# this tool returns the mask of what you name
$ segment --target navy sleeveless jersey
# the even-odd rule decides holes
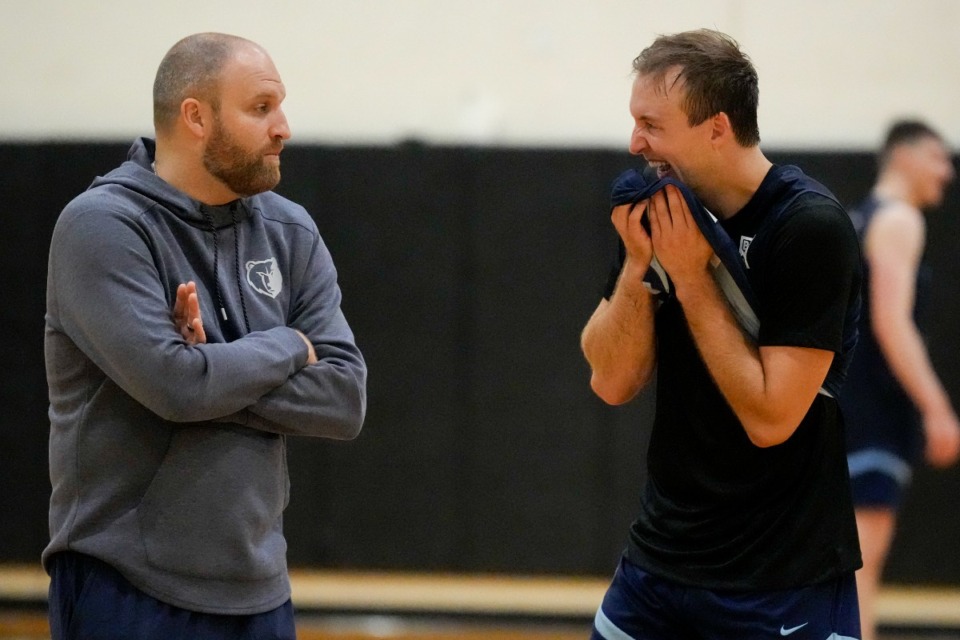
[[[864,260],[863,304],[860,319],[860,340],[849,370],[849,378],[841,403],[847,424],[848,448],[850,452],[879,449],[890,452],[907,463],[915,463],[922,451],[923,441],[919,416],[912,402],[890,369],[872,330],[872,306],[870,300],[870,264]],[[922,333],[929,296],[930,270],[927,264],[921,260],[917,273],[915,287],[914,321]],[[862,243],[875,215],[885,202],[871,195],[850,211],[850,216]]]

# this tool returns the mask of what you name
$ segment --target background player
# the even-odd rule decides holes
[[[891,125],[880,153],[878,177],[869,197],[849,213],[861,239],[865,268],[864,303],[860,321],[860,341],[849,372],[847,387],[840,397],[848,433],[848,459],[864,566],[857,574],[864,640],[875,638],[875,603],[877,590],[893,536],[897,510],[915,465],[925,446],[926,458],[935,467],[953,464],[960,451],[960,426],[948,395],[933,369],[918,323],[923,314],[930,275],[922,260],[927,234],[923,210],[940,204],[954,172],[949,151],[938,133],[923,122],[906,120]]]

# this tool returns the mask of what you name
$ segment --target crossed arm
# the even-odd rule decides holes
[[[780,444],[791,436],[810,407],[829,369],[834,353],[825,350],[782,346],[758,347],[740,327],[710,273],[709,264],[713,251],[697,226],[680,192],[670,185],[643,204],[615,208],[611,218],[626,248],[627,258],[612,299],[601,302],[583,331],[582,346],[593,373],[591,385],[601,398],[613,404],[630,400],[650,377],[656,362],[652,300],[636,293],[644,288],[640,281],[654,252],[671,278],[697,348],[716,383],[753,443],[761,448]],[[650,218],[651,234],[644,232],[639,220],[645,211]]]
[[[344,337],[338,334],[338,326],[346,322],[338,311],[329,318],[331,326],[320,333],[322,344],[317,348],[300,329],[292,329],[306,346],[308,353],[306,361],[298,373],[245,408],[213,418],[213,421],[234,423],[269,432],[293,435],[317,435],[347,440],[357,435],[365,413],[365,371],[361,358],[353,346],[342,342]],[[189,346],[199,346],[207,344],[195,283],[191,281],[178,286],[172,316],[175,329]],[[340,300],[338,294],[333,302]]]
[[[172,302],[166,295],[155,258],[136,219],[127,215],[122,207],[103,207],[101,202],[79,200],[67,208],[59,220],[51,242],[49,306],[51,329],[66,334],[102,373],[137,402],[167,421],[181,423],[210,421],[229,422],[272,433],[348,439],[358,435],[366,410],[366,366],[340,307],[340,294],[331,258],[317,235],[311,233],[299,239],[310,254],[301,271],[291,276],[300,295],[293,301],[287,323],[250,333],[235,341],[210,344],[205,333],[196,287],[183,282]]]
[[[202,316],[194,281],[179,284],[176,294],[176,299],[173,311],[173,320],[179,333],[189,345],[206,344],[206,335],[203,327]],[[317,360],[314,346],[301,331],[295,330],[308,347],[308,357],[306,365],[316,364]]]

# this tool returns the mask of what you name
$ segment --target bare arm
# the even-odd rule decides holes
[[[636,205],[622,205],[613,209],[611,220],[624,243],[627,255],[614,292],[610,299],[601,301],[582,332],[581,347],[592,370],[591,387],[598,396],[609,404],[622,404],[632,399],[651,380],[656,361],[653,321],[654,303],[642,281],[653,255],[652,245],[648,235],[641,225],[641,219],[648,204],[644,202]]]
[[[886,207],[875,215],[864,242],[864,249],[870,268],[871,328],[891,370],[921,414],[927,442],[927,458],[932,464],[943,466],[954,462],[960,452],[960,425],[947,394],[934,370],[921,335],[913,319],[916,275],[924,244],[924,223],[918,212],[903,204],[897,203]]]
[[[610,300],[602,300],[586,325],[581,336],[581,346],[592,370],[591,387],[596,394],[607,403],[616,405],[628,402],[650,381],[655,366],[656,358],[653,325],[653,302],[651,296],[642,283],[643,273],[633,266],[628,258],[617,284],[616,290]]]
[[[674,279],[678,295],[697,347],[713,378],[754,444],[763,448],[780,444],[791,436],[809,409],[828,372],[834,356],[832,351],[798,347],[774,346],[758,347],[743,333],[710,275],[706,272],[704,277],[679,283]]]
[[[798,347],[758,347],[741,329],[709,271],[709,261],[714,252],[701,233],[679,191],[671,186],[653,196],[651,208],[652,241],[658,258],[671,277],[695,342],[709,371],[752,442],[759,447],[773,446],[788,440],[809,409],[828,372],[834,354],[830,351]]]

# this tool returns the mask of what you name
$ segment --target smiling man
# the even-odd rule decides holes
[[[348,439],[359,434],[366,408],[366,366],[342,311],[335,267],[312,219],[303,208],[271,192],[280,180],[280,153],[291,132],[281,106],[286,90],[268,53],[251,41],[223,34],[202,33],[178,41],[161,62],[154,85],[154,140],[136,140],[126,161],[68,204],[59,218],[51,242],[48,275],[45,350],[50,400],[51,540],[42,557],[51,578],[49,608],[52,638],[173,639],[295,638],[282,518],[288,499],[286,435]]]
[[[627,403],[656,376],[656,409],[647,460],[648,480],[624,556],[596,617],[593,637],[611,640],[790,637],[817,640],[859,637],[855,575],[861,560],[845,459],[843,426],[837,402],[855,338],[860,281],[859,242],[846,214],[829,191],[794,167],[774,165],[762,154],[757,123],[758,79],[751,62],[731,38],[715,31],[700,30],[660,37],[634,60],[635,79],[629,107],[635,124],[629,149],[656,169],[659,178],[671,177],[685,184],[740,249],[743,270],[757,304],[758,336],[749,335],[736,319],[710,268],[714,255],[680,190],[669,184],[646,200],[613,208],[612,220],[621,240],[617,263],[604,296],[582,333],[582,348],[592,369],[591,386],[609,404]],[[674,285],[668,297],[654,297],[643,282],[654,255]]]

